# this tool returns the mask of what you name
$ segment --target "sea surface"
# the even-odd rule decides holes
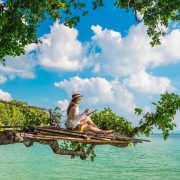
[[[91,180],[153,180],[164,180],[168,179],[173,180],[180,180],[180,135],[176,134],[170,136],[168,140],[164,141],[161,135],[154,135],[149,138],[152,142],[150,143],[137,144],[136,146],[130,146],[126,148],[120,148],[108,145],[101,145],[96,147],[95,151],[97,156],[93,163],[89,158],[84,161],[79,158],[72,159],[68,156],[57,155],[53,153],[49,146],[36,143],[31,147],[27,148],[22,144],[6,145],[0,146],[0,180],[44,180],[48,179],[53,180],[82,180],[86,179]]]

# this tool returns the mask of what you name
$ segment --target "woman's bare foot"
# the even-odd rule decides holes
[[[93,127],[98,128],[96,125],[92,124]]]
[[[23,134],[19,133],[16,133],[16,135],[15,139],[21,141],[25,140],[24,139]]]
[[[103,133],[107,135],[110,134],[112,134],[116,131],[112,130],[107,130]]]

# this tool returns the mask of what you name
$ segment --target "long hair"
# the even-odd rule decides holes
[[[68,108],[67,109],[67,115],[68,117],[71,107],[72,107],[76,105],[77,98],[74,99],[73,98],[69,104]]]

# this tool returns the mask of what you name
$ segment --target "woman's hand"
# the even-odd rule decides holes
[[[89,111],[89,109],[84,109],[86,110],[83,112],[87,114]]]

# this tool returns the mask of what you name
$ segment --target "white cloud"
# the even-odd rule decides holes
[[[39,45],[40,44],[32,43],[25,46],[25,52],[28,53],[33,51],[37,49]]]
[[[132,26],[126,36],[122,38],[121,34],[112,30],[104,29],[99,26],[92,26],[92,30],[94,31],[94,35],[91,40],[94,42],[94,46],[100,48],[95,54],[94,61],[94,72],[98,72],[101,74],[106,75],[104,74],[110,75],[116,78],[129,77],[130,79],[135,78],[136,73],[143,72],[145,76],[143,81],[136,81],[136,86],[130,86],[138,91],[140,86],[140,92],[147,92],[143,86],[145,86],[141,83],[149,84],[149,80],[153,80],[153,84],[151,88],[148,87],[147,89],[154,89],[154,93],[159,93],[163,91],[167,87],[173,89],[168,78],[164,77],[156,77],[147,73],[146,70],[149,68],[153,68],[172,63],[180,62],[180,53],[179,49],[180,45],[180,30],[176,29],[161,39],[162,44],[160,46],[156,46],[152,48],[149,43],[150,39],[147,35],[146,31],[146,27],[142,24],[138,24],[137,26]],[[163,88],[159,88],[162,84]]]
[[[35,54],[31,53],[34,49],[35,51],[38,46],[38,44],[33,43],[26,46],[25,47],[25,55],[17,56],[16,57],[6,56],[6,62],[5,67],[1,62],[0,65],[0,83],[3,83],[10,79],[11,80],[18,76],[19,77],[27,79],[36,77],[35,76],[35,73],[34,73],[36,65],[38,64]]]
[[[55,83],[55,86],[63,89],[67,91],[70,96],[73,92],[74,92],[78,91],[82,93],[84,97],[84,106],[94,108],[112,107],[116,110],[122,109],[128,112],[132,111],[133,110],[135,106],[134,101],[134,96],[118,81],[107,81],[106,79],[98,77],[94,78],[94,77],[88,79],[88,78],[83,79],[77,76],[76,76],[69,79],[71,80],[66,80],[58,82]]]
[[[52,71],[76,71],[81,70],[88,64],[86,54],[86,45],[84,48],[81,42],[77,40],[78,32],[76,29],[67,27],[62,24],[58,24],[57,21],[51,28],[51,33],[47,34],[40,38],[43,44],[37,44],[33,43],[25,47],[26,56],[25,54],[15,58],[9,57],[6,58],[6,64],[5,68],[1,63],[0,66],[0,75],[8,79],[13,79],[17,76],[24,78],[35,78],[35,66],[40,65],[43,67]]]
[[[173,63],[179,61],[180,61],[180,53],[179,49],[180,45],[180,30],[174,30],[169,34],[162,39],[162,45],[153,47],[153,48],[149,45],[150,39],[146,33],[146,28],[143,24],[139,24],[139,25],[131,27],[126,37],[122,38],[120,33],[116,32],[112,30],[104,29],[104,30],[99,26],[92,26],[92,30],[94,31],[94,35],[92,38],[97,47],[101,48],[101,52],[98,52],[98,58],[95,60],[99,63],[101,63],[101,69],[102,73],[110,74],[114,76],[127,76],[137,72],[140,70],[145,69],[151,67],[155,67],[159,66],[163,64]]]
[[[85,56],[85,52],[83,48],[82,43],[77,39],[78,33],[77,29],[71,28],[70,28],[64,25],[57,22],[51,27],[51,33],[47,34],[42,38],[41,39],[43,43],[43,44],[39,46],[39,53],[38,57],[41,65],[46,68],[55,70],[60,71],[75,71],[83,68],[86,64],[87,60]]]
[[[58,100],[57,102],[58,108],[59,106],[62,111],[62,113],[63,111],[65,115],[66,113],[66,111],[68,107],[69,103],[70,102],[66,99],[62,100]]]
[[[152,107],[148,105],[146,105],[143,110],[144,113],[151,112],[152,112]]]
[[[18,76],[19,77],[27,79],[36,77],[35,76],[35,67],[36,67],[38,63],[37,56],[36,58],[35,54],[31,53],[33,50],[37,50],[38,44],[33,43],[26,46],[25,47],[25,53],[27,54],[23,55],[14,57],[7,56],[6,59],[6,63],[4,67],[1,62],[0,65],[0,83],[3,83],[10,79],[11,80]]]
[[[0,89],[0,99],[8,101],[12,99],[11,94],[10,94],[7,92],[5,92]]]
[[[141,14],[138,10],[137,12],[137,16],[138,20],[142,21],[143,19],[143,14]]]
[[[175,89],[171,84],[171,80],[165,77],[157,77],[149,74],[143,70],[131,75],[126,79],[124,80],[124,84],[128,85],[127,86],[140,92],[154,94],[164,93],[166,90],[169,91],[174,91]]]
[[[153,93],[161,93],[166,88],[173,89],[171,82],[167,77],[157,77],[146,72],[150,68],[154,68],[166,64],[180,62],[180,53],[179,49],[180,45],[180,31],[177,29],[172,30],[168,35],[162,38],[162,45],[153,47],[153,48],[149,45],[150,39],[147,35],[145,26],[141,23],[136,26],[131,27],[128,34],[124,37],[121,36],[121,33],[107,29],[103,29],[99,26],[91,26],[94,33],[90,42],[89,42],[84,45],[77,39],[78,33],[77,29],[71,28],[71,29],[57,22],[51,27],[50,33],[41,38],[44,44],[33,44],[26,46],[27,55],[14,58],[7,58],[7,64],[5,68],[0,64],[0,74],[4,77],[11,79],[17,76],[25,78],[33,78],[35,75],[34,71],[36,66],[39,65],[52,71],[76,71],[83,70],[83,68],[93,66],[94,68],[93,72],[112,76],[116,78],[126,78],[127,84],[132,88],[138,91],[148,93],[153,88]],[[136,82],[136,86],[129,82],[134,78],[141,73],[139,72],[143,72],[145,76],[144,80]],[[144,84],[149,84],[150,80],[153,80],[153,84],[145,90]],[[92,50],[90,54],[86,53],[91,49]],[[32,53],[33,50],[35,54]]]
[[[3,76],[0,76],[0,84],[3,83],[5,83],[7,80],[7,78]]]
[[[35,77],[34,70],[35,66],[37,65],[37,61],[32,53],[27,55],[23,55],[18,57],[13,58],[11,57],[7,57],[6,60],[6,64],[4,67],[1,63],[0,66],[0,72],[1,76],[5,77],[7,79],[14,79],[16,76],[24,78],[33,78]]]

